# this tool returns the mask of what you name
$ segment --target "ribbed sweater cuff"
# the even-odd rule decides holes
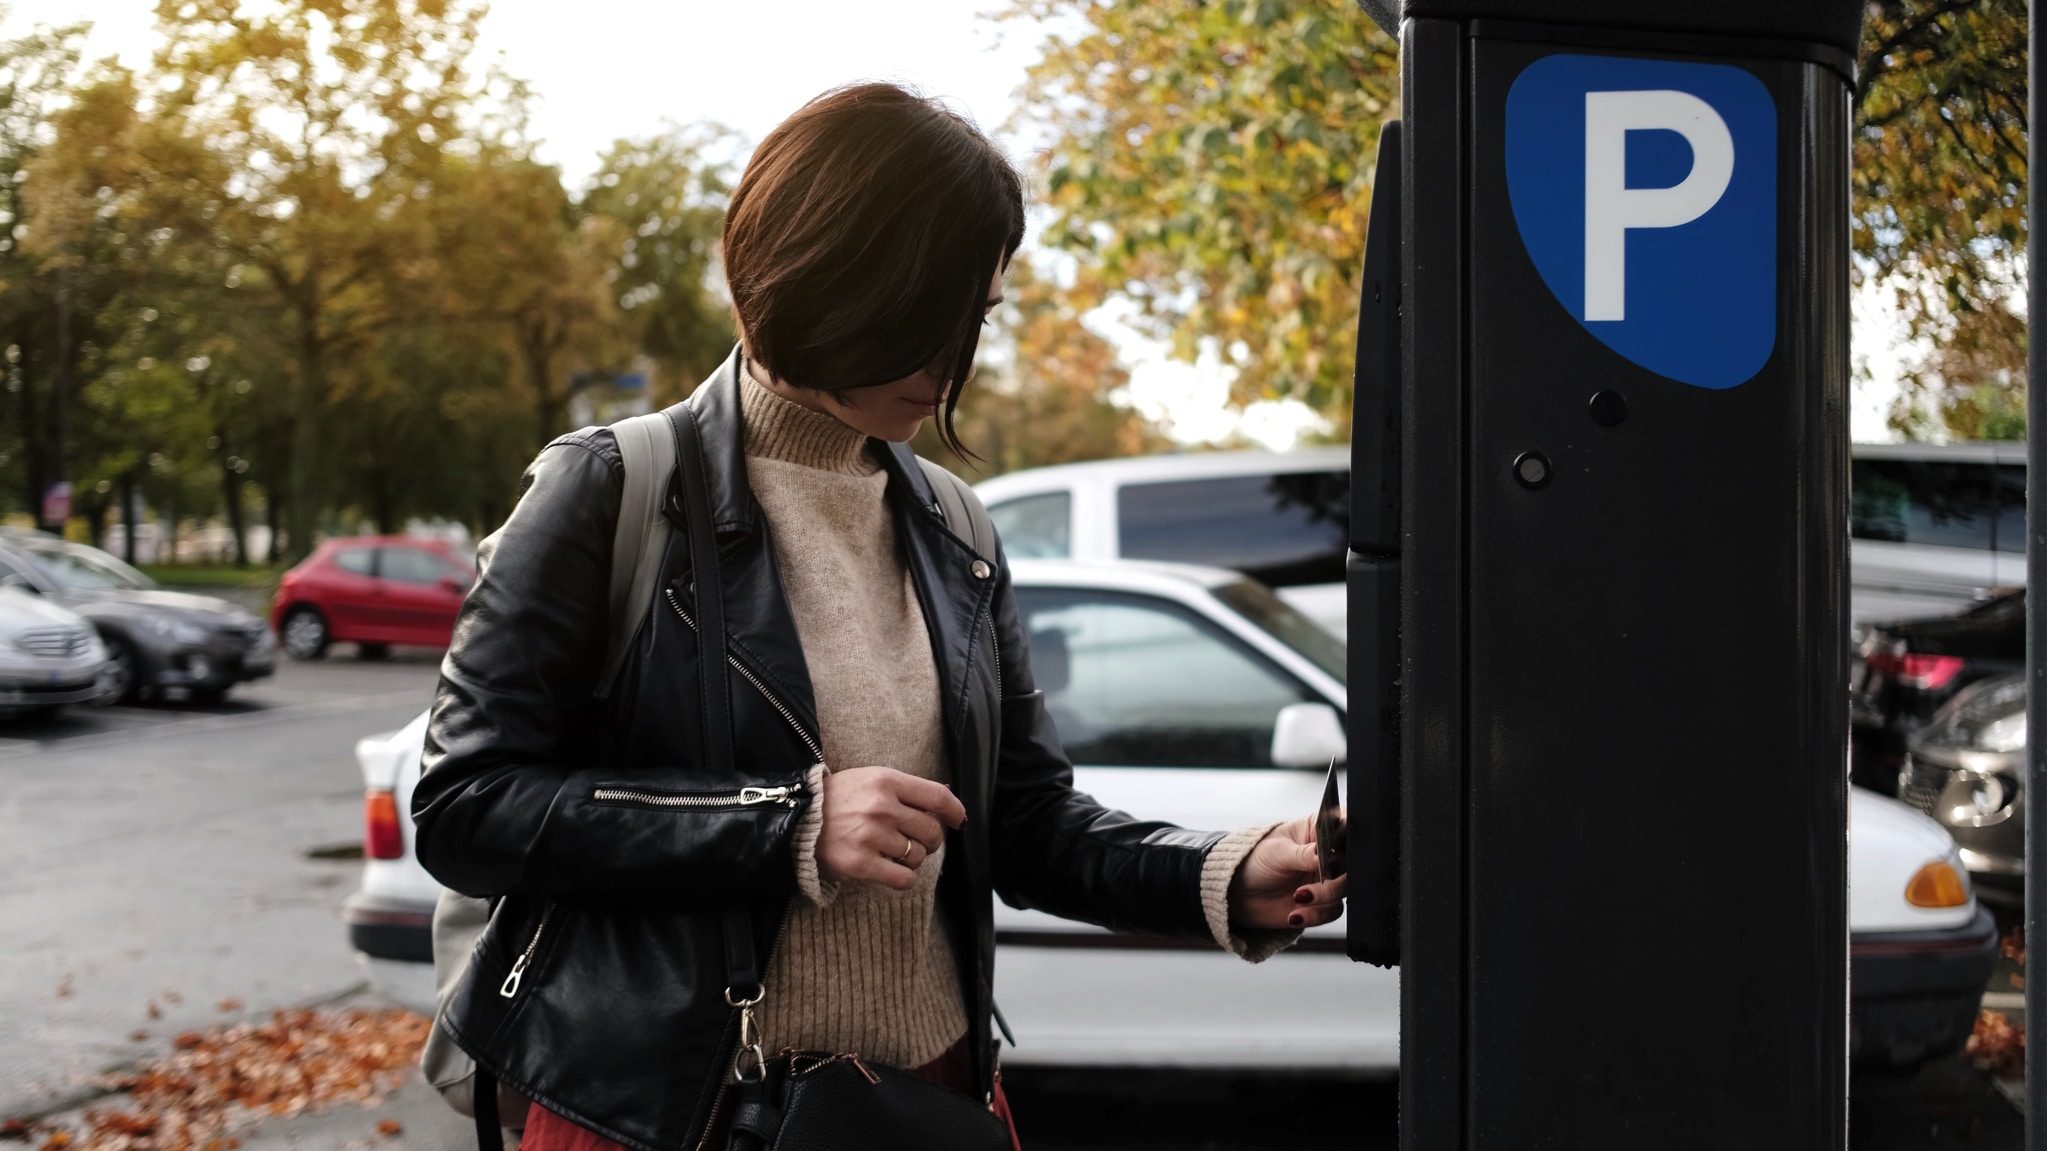
[[[1235,877],[1254,846],[1280,824],[1270,823],[1233,832],[1215,845],[1204,860],[1200,882],[1204,915],[1211,934],[1219,946],[1250,962],[1257,963],[1290,946],[1299,939],[1301,931],[1288,929],[1233,929],[1229,915],[1229,891]]]
[[[795,870],[799,890],[814,906],[828,907],[836,897],[839,884],[822,878],[815,853],[824,822],[824,782],[830,770],[820,762],[810,768],[806,776],[806,789],[813,798],[797,824],[794,836]]]

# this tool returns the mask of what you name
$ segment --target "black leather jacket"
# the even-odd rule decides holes
[[[502,898],[442,1022],[459,1045],[501,1081],[583,1126],[643,1151],[695,1148],[709,1121],[736,1043],[737,1015],[727,1004],[723,912],[739,900],[750,907],[764,961],[795,888],[792,835],[806,804],[805,769],[822,758],[810,682],[762,512],[746,482],[736,362],[731,359],[691,398],[702,428],[725,600],[735,761],[728,775],[698,764],[698,677],[685,532],[673,533],[655,603],[613,692],[593,699],[606,644],[607,586],[623,469],[610,431],[589,428],[553,442],[529,468],[520,502],[484,557],[444,664],[414,803],[418,859],[440,882],[464,894]],[[900,544],[923,610],[943,693],[945,746],[968,821],[950,836],[938,904],[959,961],[978,1083],[992,1082],[993,891],[1009,903],[1123,931],[1206,939],[1199,870],[1220,835],[1137,820],[1080,794],[1031,673],[1028,648],[1002,555],[980,556],[944,525],[922,471],[906,448],[877,443]]]

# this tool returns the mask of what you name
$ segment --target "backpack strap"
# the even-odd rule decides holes
[[[978,555],[992,562],[997,553],[996,534],[987,510],[979,498],[963,480],[942,466],[920,456],[916,460],[924,470],[943,518],[949,528],[971,546]]]
[[[608,698],[647,612],[665,553],[670,524],[662,514],[677,463],[676,429],[664,412],[657,412],[621,420],[611,426],[621,454],[624,474],[619,516],[614,535],[608,599],[609,630],[604,665],[595,694],[600,698]]]

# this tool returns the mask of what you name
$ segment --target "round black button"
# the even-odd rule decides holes
[[[1601,390],[1592,397],[1589,403],[1589,410],[1592,420],[1601,427],[1610,428],[1617,426],[1625,420],[1628,414],[1628,405],[1624,396],[1616,390]]]
[[[1532,490],[1542,487],[1549,481],[1552,470],[1551,462],[1542,453],[1532,451],[1523,453],[1514,460],[1513,468],[1515,479],[1525,488]]]

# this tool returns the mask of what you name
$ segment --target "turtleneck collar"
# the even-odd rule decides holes
[[[866,450],[868,436],[829,415],[803,407],[766,389],[742,366],[740,372],[741,412],[745,435],[745,452],[748,456],[782,461],[834,473],[865,476],[881,471],[881,466]]]

